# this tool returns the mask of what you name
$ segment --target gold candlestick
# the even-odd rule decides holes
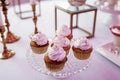
[[[38,33],[37,25],[37,21],[36,10],[36,4],[32,4],[31,7],[32,5],[33,16],[33,20],[35,28],[34,30],[34,34]]]
[[[3,44],[3,52],[0,52],[0,59],[8,59],[14,56],[15,54],[15,52],[11,50],[7,49],[6,42],[4,38],[4,35],[5,29],[3,25],[1,28],[0,26],[0,31]]]
[[[8,10],[6,6],[8,6],[8,5],[5,0],[1,0],[2,10],[5,17],[5,21],[7,29],[8,33],[7,31],[6,40],[5,38],[6,43],[12,43],[17,41],[21,38],[11,32],[9,28],[10,26],[10,24],[7,17],[7,10]]]

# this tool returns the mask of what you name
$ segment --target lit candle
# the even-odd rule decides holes
[[[36,4],[36,0],[30,0],[30,4],[32,5]]]
[[[0,13],[0,27],[4,26],[3,25],[3,22],[1,12]]]

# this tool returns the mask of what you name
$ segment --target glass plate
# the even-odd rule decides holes
[[[114,42],[111,42],[107,43],[98,48],[97,49],[98,52],[103,56],[114,63],[120,67],[120,47],[115,46],[113,43]]]
[[[40,72],[41,73],[52,76],[58,78],[64,78],[69,76],[72,75],[79,73],[88,68],[89,62],[90,64],[90,59],[84,60],[80,60],[74,57],[72,50],[70,50],[70,52],[67,57],[68,59],[66,63],[65,64],[64,68],[60,71],[56,72],[52,72],[47,69],[45,64],[44,61],[44,55],[47,53],[41,54],[37,54],[32,51],[30,47],[27,51],[27,55],[26,53],[28,63],[36,70]]]

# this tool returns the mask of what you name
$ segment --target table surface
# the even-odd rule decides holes
[[[90,10],[94,10],[98,8],[95,7],[90,5],[84,4],[86,5],[78,6],[79,7],[72,6],[67,2],[65,3],[59,3],[58,5],[58,3],[54,6],[57,6],[55,7],[64,11],[72,14],[73,12],[73,14],[77,12],[82,12]]]
[[[8,49],[10,49],[14,50],[16,54],[15,55],[13,58],[5,60],[0,60],[0,79],[3,80],[49,80],[47,79],[52,80],[120,80],[120,75],[119,77],[120,72],[120,68],[99,54],[100,53],[95,50],[102,45],[112,41],[113,39],[113,38],[108,26],[105,26],[102,22],[103,18],[105,21],[105,18],[100,16],[107,16],[109,15],[98,10],[97,21],[96,26],[95,37],[90,39],[90,40],[93,45],[94,49],[91,56],[91,60],[90,64],[87,69],[75,75],[60,79],[54,78],[54,77],[42,74],[39,72],[33,69],[31,65],[29,65],[26,59],[27,50],[29,49],[30,45],[30,37],[29,39],[30,34],[34,32],[34,26],[33,22],[31,18],[29,19],[22,20],[17,16],[15,14],[12,7],[8,9],[8,18],[10,22],[11,26],[10,25],[10,30],[14,33],[18,35],[20,35],[21,39],[18,42],[10,44],[7,44]],[[54,7],[57,2],[62,3],[62,0],[56,0],[54,1],[42,1],[41,4],[41,15],[38,19],[37,25],[39,30],[45,34],[46,34],[48,38],[53,38],[55,33],[54,28]],[[74,38],[80,37],[79,32],[76,32],[76,35],[74,32]],[[62,22],[65,22],[66,18],[66,16],[62,17],[61,16]],[[0,51],[2,51],[2,42],[0,45]],[[64,14],[59,14],[62,15]],[[87,23],[87,20],[86,21]]]

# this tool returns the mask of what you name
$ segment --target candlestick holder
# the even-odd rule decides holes
[[[6,40],[5,38],[6,43],[12,43],[17,41],[21,38],[20,37],[12,33],[9,28],[10,26],[9,19],[8,21],[7,14],[7,9],[8,11],[7,7],[8,5],[5,0],[1,0],[2,10],[5,18],[6,28],[7,26],[7,31]]]
[[[32,4],[31,7],[32,5],[33,16],[33,20],[35,28],[34,30],[34,34],[38,33],[37,25],[37,21],[36,10],[36,4]]]
[[[0,52],[0,59],[8,59],[14,56],[15,54],[15,52],[11,50],[7,49],[6,42],[4,38],[4,34],[5,30],[4,26],[1,26],[0,29],[1,36],[3,45],[3,52]]]
[[[26,19],[34,17],[32,15],[32,10],[28,7],[30,7],[30,4],[27,4],[27,1],[22,2],[24,1],[22,0],[23,1],[19,0],[13,0],[12,3],[13,3],[13,7],[14,11],[16,14],[17,15],[22,19]],[[36,12],[37,10],[36,15],[39,16],[41,15],[41,6],[40,1],[42,0],[36,0],[37,2],[37,6],[36,4],[37,7],[37,9]],[[23,3],[24,3],[24,4],[23,5]]]

